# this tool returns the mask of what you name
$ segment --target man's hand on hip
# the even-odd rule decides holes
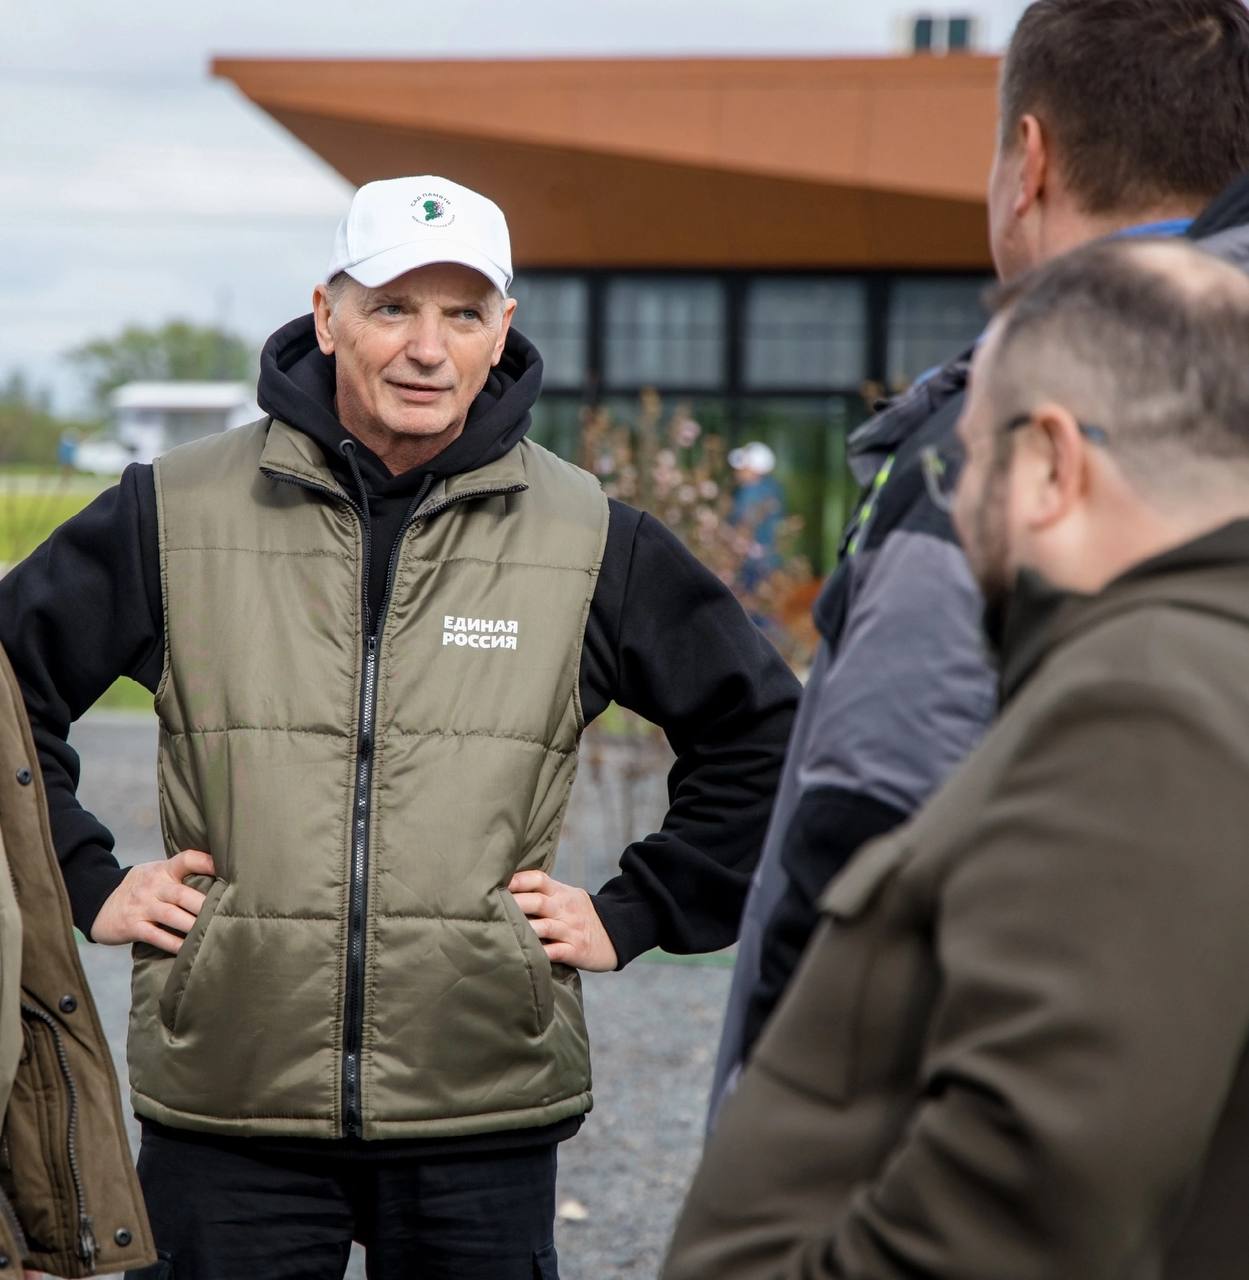
[[[215,876],[215,867],[210,854],[197,850],[184,850],[168,860],[139,864],[130,868],[118,887],[104,902],[91,928],[91,938],[98,943],[115,944],[142,942],[176,955],[184,939],[177,935],[189,932],[204,903],[205,894],[182,882],[190,875]]]
[[[540,939],[550,961],[592,971],[610,971],[616,968],[618,961],[614,947],[596,911],[590,896],[585,890],[557,881],[540,871],[524,871],[513,875],[508,888]]]

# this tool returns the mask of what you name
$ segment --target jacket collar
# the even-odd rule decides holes
[[[1244,597],[1245,578],[1249,573],[1249,520],[1239,520],[1138,564],[1094,595],[1061,591],[1031,569],[1021,572],[1005,606],[999,611],[986,612],[985,628],[989,643],[999,657],[1002,704],[1016,696],[1053,650],[1114,617],[1144,604],[1168,603],[1183,608],[1223,616],[1249,624],[1249,602]]]
[[[270,477],[287,479],[324,491],[345,501],[354,501],[341,486],[328,465],[322,447],[310,436],[275,418],[271,418],[259,464],[260,471]],[[472,497],[519,491],[528,488],[522,444],[517,444],[502,456],[477,469],[456,474],[435,483],[418,514]]]

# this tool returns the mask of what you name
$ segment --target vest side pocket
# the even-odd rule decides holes
[[[176,1033],[176,1025],[179,1009],[196,960],[220,900],[227,886],[223,879],[215,879],[206,894],[206,898],[194,925],[184,939],[181,949],[174,957],[159,999],[159,1010],[162,1023],[171,1034]]]
[[[554,1018],[554,994],[551,964],[539,939],[528,919],[518,907],[512,894],[507,889],[495,889],[520,952],[520,961],[528,972],[538,1036],[544,1034]]]

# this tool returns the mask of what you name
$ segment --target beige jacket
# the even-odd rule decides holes
[[[0,1151],[0,1280],[22,1275],[23,1265],[67,1278],[123,1271],[155,1262],[154,1247],[128,1146],[111,1056],[78,957],[67,900],[51,840],[42,781],[19,688],[6,659],[0,653],[0,1107],[4,1117]]]

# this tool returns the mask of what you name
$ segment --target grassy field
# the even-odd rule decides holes
[[[18,562],[31,552],[59,525],[77,513],[110,484],[107,480],[82,476],[63,476],[58,473],[39,472],[26,468],[0,469],[0,563],[10,565]]]

